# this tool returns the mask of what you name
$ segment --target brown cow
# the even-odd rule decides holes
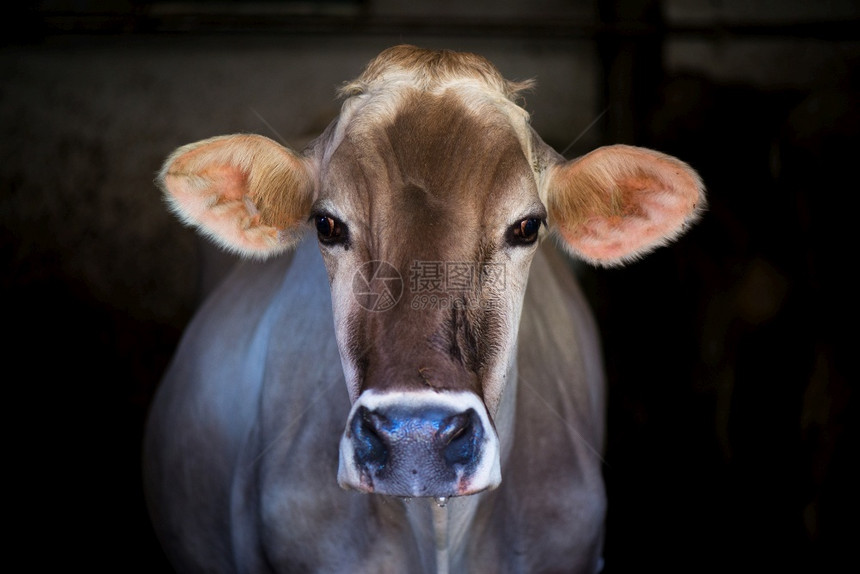
[[[257,260],[242,264],[207,302],[191,324],[153,404],[146,439],[146,482],[153,521],[170,558],[181,572],[594,572],[600,569],[605,501],[601,471],[604,418],[604,384],[597,335],[591,316],[564,259],[545,238],[551,235],[573,256],[604,266],[627,262],[674,238],[694,220],[704,205],[703,185],[688,165],[658,152],[625,146],[606,147],[568,162],[539,139],[515,99],[527,85],[505,81],[490,63],[476,55],[398,46],[381,53],[345,90],[341,115],[301,155],[254,134],[217,137],[180,148],[167,160],[159,180],[176,214],[226,248]],[[312,225],[318,240],[301,240]]]

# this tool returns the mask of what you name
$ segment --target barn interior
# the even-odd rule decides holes
[[[602,332],[609,388],[608,438],[604,469],[609,499],[604,572],[840,571],[857,571],[856,517],[857,371],[850,359],[856,315],[856,282],[849,276],[857,143],[860,132],[860,4],[851,0],[432,0],[218,0],[44,0],[6,9],[0,42],[0,247],[8,412],[7,470],[11,476],[13,550],[34,566],[80,566],[91,572],[170,572],[149,524],[140,484],[140,444],[147,407],[186,323],[233,258],[210,247],[168,213],[152,179],[173,148],[213,135],[256,132],[300,149],[337,114],[336,89],[382,49],[400,43],[477,52],[489,58],[510,79],[536,78],[538,87],[524,101],[537,131],[569,159],[611,142],[641,145],[678,156],[699,171],[707,187],[709,207],[701,221],[679,241],[623,268],[579,270]]]

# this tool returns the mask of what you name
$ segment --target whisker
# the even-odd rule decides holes
[[[601,119],[607,112],[609,109],[608,105],[578,136],[560,153],[563,157],[571,148],[574,145]]]
[[[285,138],[254,108],[250,106],[250,109],[260,120],[276,137],[283,145],[287,146],[288,144]]]
[[[565,424],[573,433],[577,435],[588,448],[590,450],[595,454],[602,463],[608,465],[600,452],[590,444],[590,442],[567,420],[540,394],[536,388],[523,378],[520,375],[519,381],[526,384],[525,385],[543,404],[547,409],[549,411]]]
[[[302,420],[309,410],[327,394],[329,389],[337,380],[332,378],[328,383],[320,386],[317,392],[308,402],[304,410],[280,431],[277,436],[271,439],[266,446],[264,446],[250,464],[252,465],[258,463],[264,455],[270,451],[288,432],[292,427]]]

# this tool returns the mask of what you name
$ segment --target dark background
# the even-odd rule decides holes
[[[509,79],[538,78],[538,89],[526,99],[534,124],[548,142],[571,158],[606,142],[643,145],[676,155],[698,169],[708,188],[709,209],[700,223],[676,244],[622,269],[584,271],[583,280],[602,329],[610,387],[609,436],[605,470],[609,499],[605,572],[857,571],[857,484],[857,369],[850,356],[857,342],[854,267],[856,211],[860,7],[854,2],[655,0],[412,1],[361,0],[228,2],[103,1],[35,2],[6,14],[0,26],[0,249],[7,423],[6,460],[13,535],[9,548],[33,566],[80,567],[89,572],[169,572],[150,529],[140,489],[140,439],[148,404],[185,324],[225,261],[169,215],[151,181],[161,162],[177,145],[238,130],[261,133],[300,148],[336,114],[335,90],[381,49],[400,42],[473,51],[489,56]]]

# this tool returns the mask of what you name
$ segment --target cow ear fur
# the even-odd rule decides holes
[[[608,266],[623,264],[675,239],[698,217],[705,206],[704,187],[698,175],[690,166],[673,157],[649,149],[620,145],[601,147],[580,158],[556,164],[550,168],[546,196],[550,224],[566,248],[575,255],[594,264]]]
[[[254,135],[232,135],[217,137],[190,144],[178,149],[168,158],[156,179],[171,208],[181,220],[194,227],[226,249],[244,256],[262,259],[289,249],[298,241],[309,213],[315,189],[311,163],[266,137]]]

